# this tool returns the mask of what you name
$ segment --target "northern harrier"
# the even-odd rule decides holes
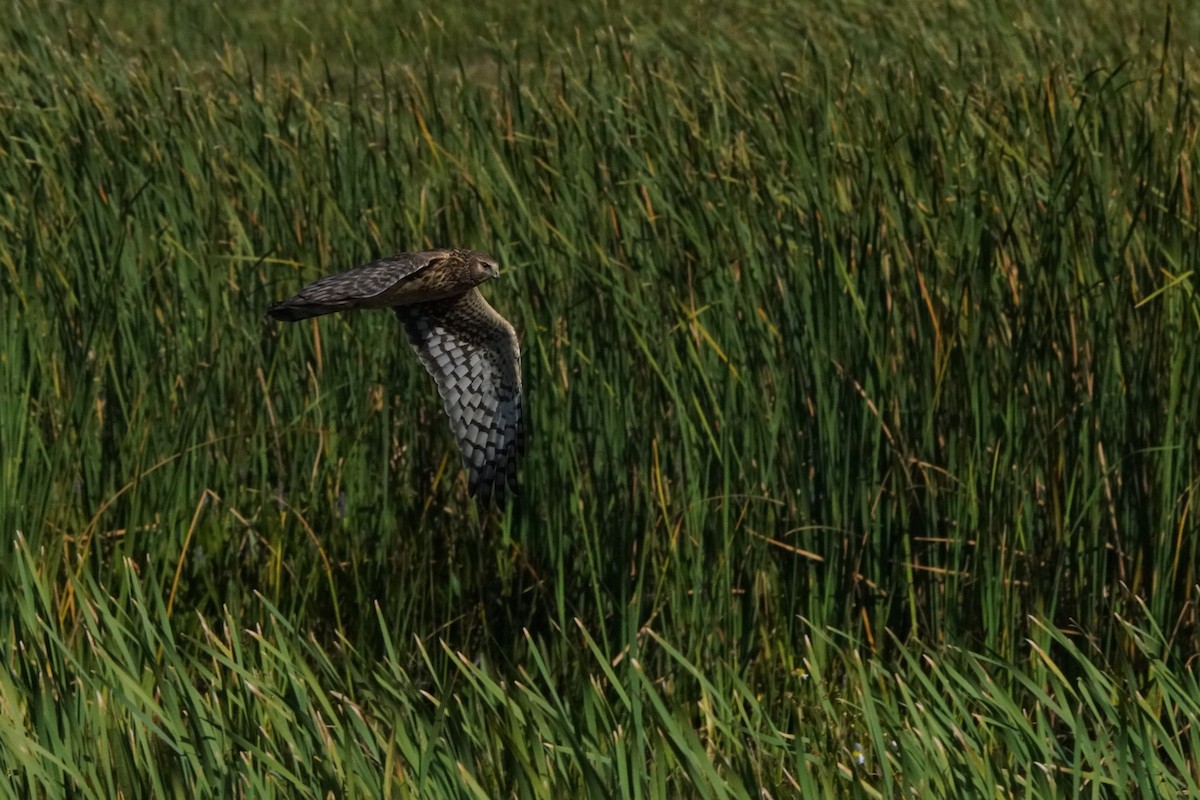
[[[275,319],[290,322],[330,313],[361,308],[391,308],[401,322],[420,361],[436,382],[468,475],[468,490],[485,504],[493,497],[502,504],[506,488],[515,489],[518,458],[523,451],[522,391],[519,346],[514,328],[488,304],[476,286],[499,275],[496,260],[476,251],[445,249],[411,253],[400,253],[312,282],[291,298],[270,306],[267,313]]]

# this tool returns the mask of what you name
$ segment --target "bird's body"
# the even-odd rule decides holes
[[[450,249],[410,253],[400,253],[312,282],[293,297],[269,307],[268,314],[277,320],[296,321],[314,316],[361,308],[391,308],[400,320],[420,361],[436,382],[469,477],[468,490],[486,503],[491,497],[502,503],[506,488],[515,488],[516,471],[524,436],[519,343],[513,327],[488,304],[476,286],[498,275],[497,262],[480,252]]]

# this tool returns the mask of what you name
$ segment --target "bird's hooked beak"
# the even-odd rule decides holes
[[[485,270],[491,278],[500,278],[500,273],[498,263],[489,261],[485,263]]]

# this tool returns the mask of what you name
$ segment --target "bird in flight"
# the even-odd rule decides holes
[[[414,351],[437,385],[468,476],[468,491],[486,505],[492,498],[502,505],[506,489],[515,490],[518,460],[524,449],[524,434],[519,343],[513,326],[489,305],[477,287],[500,273],[496,259],[477,251],[444,249],[420,252],[403,252],[309,283],[294,296],[271,306],[266,313],[276,320],[292,322],[316,316],[362,308],[390,308],[403,325]]]

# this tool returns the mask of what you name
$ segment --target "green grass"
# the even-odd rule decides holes
[[[9,650],[0,678],[0,793],[5,797],[976,797],[1174,797],[1200,794],[1199,535],[1193,503],[1200,481],[1200,302],[1196,299],[1200,19],[1106,2],[926,4],[880,16],[870,4],[697,4],[681,17],[654,0],[557,10],[547,2],[488,12],[288,3],[269,6],[13,3],[0,37],[0,530],[13,547],[0,570],[0,633]],[[281,327],[263,311],[310,279],[392,250],[449,245],[491,250],[506,269],[484,292],[520,331],[532,432],[518,500],[500,513],[470,503],[435,391],[390,315],[367,313]]]

